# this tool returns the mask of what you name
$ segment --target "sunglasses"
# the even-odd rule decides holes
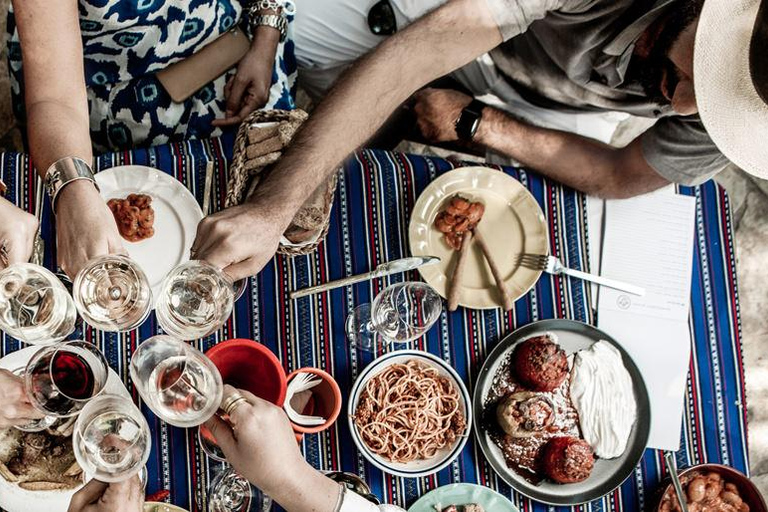
[[[389,0],[381,0],[371,7],[368,14],[368,24],[370,29],[373,34],[383,36],[389,36],[397,33],[397,24],[394,12]]]

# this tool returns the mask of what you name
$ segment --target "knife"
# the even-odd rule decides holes
[[[378,265],[376,269],[370,272],[333,281],[324,284],[295,291],[290,294],[290,299],[295,299],[341,287],[368,280],[417,269],[424,266],[441,262],[440,258],[433,256],[425,256],[423,257],[410,257],[396,260]]]

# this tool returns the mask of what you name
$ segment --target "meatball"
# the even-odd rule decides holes
[[[521,383],[532,390],[546,392],[555,390],[563,383],[568,374],[568,363],[565,351],[548,336],[544,335],[526,340],[517,347],[513,355],[513,366],[515,375]]]
[[[555,416],[555,411],[552,402],[546,396],[530,392],[518,392],[506,396],[498,405],[496,411],[499,425],[505,433],[513,437],[534,437],[547,429],[553,423]]]
[[[592,449],[586,441],[573,437],[554,437],[546,444],[543,451],[542,464],[544,472],[549,478],[558,483],[565,484],[580,482],[588,478],[594,466],[594,455]]]

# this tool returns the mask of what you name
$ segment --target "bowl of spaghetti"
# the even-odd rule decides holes
[[[402,350],[387,354],[376,360],[361,373],[352,388],[348,411],[350,431],[357,448],[370,463],[387,473],[406,478],[422,477],[439,471],[452,462],[460,453],[468,440],[472,423],[471,399],[463,382],[454,369],[444,361],[428,353],[414,350]]]

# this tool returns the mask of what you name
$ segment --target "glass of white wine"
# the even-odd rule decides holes
[[[34,345],[48,345],[64,340],[74,331],[77,318],[75,303],[60,280],[51,272],[43,267],[29,263],[13,265],[0,271],[0,328],[8,334],[26,343]]]
[[[76,276],[73,285],[73,293],[77,309],[86,322],[98,329],[106,331],[126,331],[136,328],[144,322],[152,309],[152,294],[150,285],[146,276],[136,262],[123,255],[107,255],[90,260]]]
[[[234,283],[222,270],[204,261],[193,260],[175,267],[164,280],[156,305],[156,311],[158,322],[165,332],[181,340],[192,340],[201,338],[217,330],[231,314],[234,302]]]
[[[194,427],[200,425],[212,417],[219,407],[223,393],[223,385],[221,376],[217,368],[204,354],[188,344],[168,336],[160,335],[144,341],[133,354],[130,366],[131,377],[145,403],[162,420],[172,425],[185,428]]]
[[[76,460],[86,473],[103,482],[120,482],[128,479],[141,472],[150,456],[151,445],[149,425],[141,412],[127,397],[109,394],[104,394],[90,401],[82,410],[75,423],[72,441]]]
[[[365,304],[357,307],[348,317],[346,323],[347,337],[351,345],[365,351],[374,351],[379,337],[388,345],[394,343],[410,343],[425,334],[439,318],[442,312],[442,299],[432,287],[422,282],[404,282],[388,286],[377,295],[372,304]]]

